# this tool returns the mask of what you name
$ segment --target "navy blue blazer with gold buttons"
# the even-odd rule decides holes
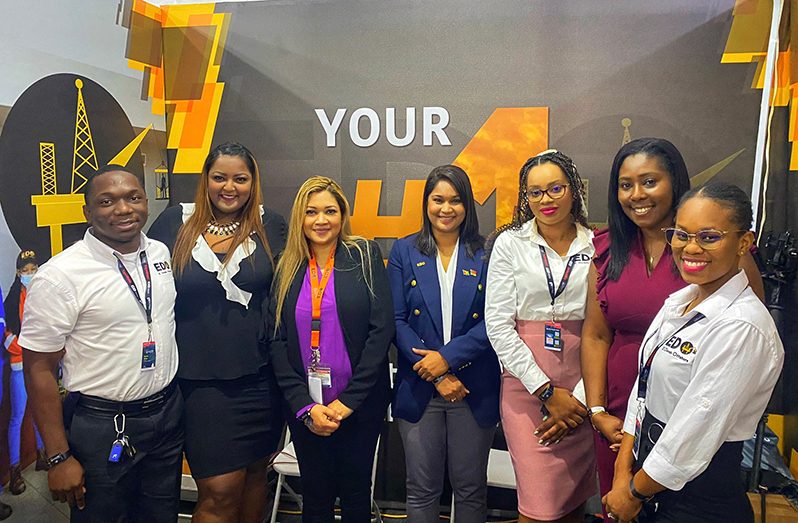
[[[388,274],[393,296],[396,327],[395,343],[398,348],[398,368],[394,386],[393,415],[414,423],[419,421],[435,391],[434,385],[420,378],[412,368],[422,357],[412,352],[413,348],[438,350],[448,363],[452,373],[471,391],[465,398],[478,424],[483,427],[495,425],[499,419],[500,368],[497,357],[488,340],[484,320],[485,285],[488,265],[483,261],[484,251],[480,249],[472,259],[467,255],[464,243],[459,244],[453,295],[451,342],[443,344],[441,296],[435,258],[424,255],[415,246],[417,234],[395,241],[389,257]]]

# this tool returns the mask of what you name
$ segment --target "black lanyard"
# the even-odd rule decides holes
[[[570,278],[574,264],[581,255],[579,254],[575,254],[570,257],[568,261],[560,283],[556,290],[555,289],[553,275],[545,248],[541,244],[539,247],[544,269],[546,275],[549,292],[551,299],[551,305],[553,309],[556,298],[562,294],[566,287]]]
[[[148,326],[151,330],[152,320],[152,285],[150,272],[146,252],[142,251],[140,254],[140,261],[146,283],[145,302],[142,303],[141,297],[134,280],[122,262],[118,255],[114,254],[117,258],[118,268],[123,278],[139,304],[144,310]]]
[[[705,317],[701,312],[697,313],[688,321],[657,345],[649,356],[644,366],[642,350],[640,357],[640,367],[638,385],[638,400],[645,400],[647,389],[647,383],[650,376],[651,367],[655,356],[661,347],[662,347],[679,332],[699,321]],[[644,347],[648,339],[641,345]]]

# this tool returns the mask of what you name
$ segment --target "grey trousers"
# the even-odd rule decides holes
[[[407,520],[416,523],[439,523],[439,501],[442,494],[445,471],[444,467],[448,464],[449,477],[454,494],[456,519],[457,523],[485,523],[487,510],[487,464],[495,427],[483,428],[478,425],[467,403],[463,400],[451,403],[436,395],[430,402],[422,418],[416,424],[401,419],[397,420],[405,451],[407,476],[406,483],[407,498],[406,502]]]

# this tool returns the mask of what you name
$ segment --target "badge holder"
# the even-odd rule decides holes
[[[544,323],[544,349],[560,353],[563,349],[562,330],[562,324],[555,320],[555,312],[553,303],[552,302],[551,320]]]
[[[152,339],[152,332],[150,327],[148,325],[148,341],[142,343],[142,351],[141,370],[151,370],[155,368],[156,362],[156,343]]]
[[[633,449],[633,457],[636,462],[638,460],[642,431],[642,426],[645,410],[645,400],[642,398],[638,398],[638,406],[635,419],[635,429]]]
[[[331,374],[331,367],[320,366],[320,353],[317,347],[312,347],[311,362],[307,369],[309,394],[315,403],[323,404],[323,389],[332,387]]]

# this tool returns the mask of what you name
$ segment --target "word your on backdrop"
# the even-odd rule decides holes
[[[382,126],[379,115],[374,109],[363,107],[353,111],[349,118],[349,135],[353,144],[359,147],[369,147],[375,144],[379,138]],[[422,107],[422,133],[424,146],[433,146],[433,134],[442,146],[450,146],[451,142],[445,132],[445,128],[449,122],[449,113],[444,107]],[[387,141],[395,147],[406,147],[414,141],[416,134],[416,107],[405,107],[405,128],[402,137],[397,136],[397,126],[396,109],[388,106],[385,110],[385,133]],[[331,121],[324,109],[314,109],[326,136],[326,147],[336,147],[337,134],[347,112],[347,108],[338,108]],[[368,131],[366,137],[361,134],[360,123],[365,117]]]

